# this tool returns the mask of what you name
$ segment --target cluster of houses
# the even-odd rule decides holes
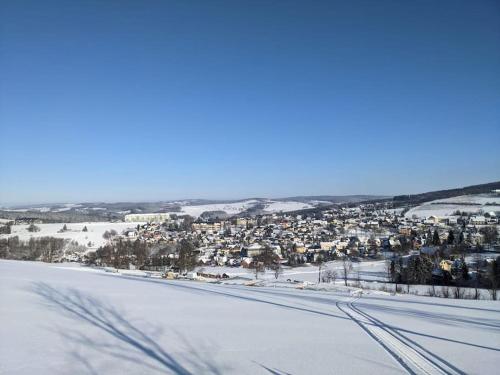
[[[498,237],[493,241],[485,237],[480,228],[487,226],[497,228],[498,218],[494,212],[483,215],[461,215],[442,217],[432,216],[425,218],[407,217],[403,208],[393,209],[390,204],[362,204],[356,207],[338,207],[309,214],[297,214],[293,215],[284,213],[253,217],[242,217],[220,220],[215,219],[205,220],[198,219],[186,226],[185,218],[179,217],[162,222],[147,222],[125,231],[119,236],[114,237],[111,241],[117,241],[121,239],[139,240],[155,246],[174,245],[187,238],[196,245],[199,263],[204,265],[249,266],[253,259],[269,248],[281,259],[291,265],[318,261],[319,257],[324,261],[346,256],[353,258],[383,259],[391,253],[408,254],[411,250],[428,252],[444,244],[449,246],[459,244],[472,250],[478,247],[494,250],[498,248]],[[448,267],[444,262],[442,267]]]

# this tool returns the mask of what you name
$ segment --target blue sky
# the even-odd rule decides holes
[[[37,1],[3,0],[0,6],[0,204],[43,202],[150,200],[189,198],[231,198],[326,194],[387,194],[412,193],[500,180],[500,3],[496,1],[154,1]]]

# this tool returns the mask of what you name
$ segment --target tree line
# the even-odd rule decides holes
[[[105,245],[100,247],[94,252],[88,254],[87,263],[94,265],[114,267],[118,269],[128,269],[132,264],[135,268],[142,269],[154,269],[157,267],[163,267],[172,268],[182,272],[186,272],[192,270],[197,264],[197,258],[198,252],[194,244],[190,240],[184,239],[176,244],[150,244],[144,241],[137,239],[133,241],[120,238]]]
[[[31,238],[27,241],[20,240],[18,236],[14,236],[4,239],[0,239],[0,258],[7,259],[51,262],[58,261],[63,256],[65,251],[72,251],[77,252],[82,251],[86,248],[80,245],[76,242],[65,239],[52,237],[45,237]]]
[[[497,298],[497,291],[500,284],[500,256],[490,262],[486,262],[477,255],[472,263],[473,271],[473,278],[469,268],[463,256],[451,262],[450,270],[442,269],[437,274],[433,272],[440,267],[438,265],[440,258],[437,253],[433,260],[429,255],[422,254],[406,257],[396,257],[388,262],[388,272],[389,280],[396,285],[396,290],[398,290],[398,284],[405,284],[409,293],[410,285],[431,285],[431,294],[436,296],[435,285],[441,285],[445,287],[452,286],[457,298],[463,298],[464,288],[474,288],[473,299],[479,299],[479,289],[488,289],[493,300]]]

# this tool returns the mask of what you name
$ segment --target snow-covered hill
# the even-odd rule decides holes
[[[453,300],[414,296],[393,296],[386,294],[353,295],[341,289],[328,292],[279,288],[218,285],[186,281],[171,281],[111,274],[100,271],[78,272],[79,268],[28,262],[0,261],[0,374],[255,374],[429,374],[494,374],[498,372],[498,354],[500,350],[500,304],[492,301]]]
[[[105,231],[115,230],[118,233],[122,233],[123,230],[134,227],[139,223],[121,223],[98,222],[94,223],[60,223],[36,224],[40,231],[36,232],[31,232],[27,231],[28,225],[15,225],[11,226],[11,235],[4,234],[0,234],[0,238],[4,238],[18,236],[20,240],[28,240],[32,237],[36,238],[48,236],[76,241],[81,245],[87,246],[90,241],[91,243],[90,249],[96,249],[107,241],[102,237]],[[65,224],[68,231],[61,232],[61,230]],[[84,227],[87,227],[87,232],[82,231]]]
[[[212,204],[192,205],[190,204],[181,206],[180,211],[173,213],[180,214],[186,214],[197,218],[205,212],[222,212],[230,216],[242,214],[252,209],[258,209],[259,212],[266,213],[289,212],[312,208],[317,206],[309,203],[293,201],[280,201],[256,199],[252,199],[230,203],[218,203]]]
[[[0,208],[0,217],[12,219],[20,217],[32,217],[55,222],[76,222],[117,220],[122,219],[127,214],[166,213],[187,214],[197,218],[205,212],[212,213],[219,213],[223,215],[232,216],[242,214],[260,214],[295,211],[330,205],[336,203],[358,202],[378,198],[374,196],[355,196],[309,196],[273,199],[263,198],[257,198],[238,200],[210,200],[196,199],[148,202],[129,202],[107,203],[100,202],[88,203],[71,203],[18,206]]]
[[[432,215],[440,217],[444,217],[452,215],[457,211],[473,213],[500,212],[500,196],[493,194],[477,194],[475,195],[466,195],[432,201],[422,204],[411,209],[404,215],[407,217],[412,217],[415,215],[416,217],[425,218]]]

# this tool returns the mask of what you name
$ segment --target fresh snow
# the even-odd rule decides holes
[[[271,213],[286,212],[295,211],[305,209],[313,208],[314,206],[310,204],[301,202],[291,201],[277,201],[266,204],[264,210]]]
[[[500,197],[486,194],[478,194],[476,195],[468,195],[460,196],[428,202],[410,209],[405,215],[406,217],[410,218],[414,216],[421,218],[426,218],[430,216],[444,217],[453,215],[457,211],[472,213],[487,212],[500,212]]]
[[[484,194],[476,194],[474,195],[466,195],[448,198],[434,201],[434,202],[439,203],[462,203],[477,204],[484,205],[488,203],[491,204],[500,205],[500,196],[496,195]]]
[[[374,261],[356,262],[352,263],[353,270],[348,277],[352,279],[359,277],[361,279],[369,281],[387,281],[387,276],[386,263],[383,259],[379,261]],[[285,281],[289,279],[293,281],[316,283],[318,280],[318,266],[309,264],[305,264],[300,267],[293,267],[284,266],[281,274],[279,278],[280,281]],[[214,274],[221,274],[225,273],[232,277],[236,276],[248,279],[250,280],[254,278],[254,270],[241,267],[219,266],[202,266],[197,268],[198,271]],[[332,261],[322,265],[322,276],[328,270],[333,270],[336,274],[338,280],[342,275],[342,261]],[[267,270],[259,275],[259,279],[273,281],[275,278],[275,273],[271,270]]]
[[[403,374],[409,372],[431,374],[497,374],[500,348],[500,303],[491,301],[453,300],[414,296],[393,296],[380,293],[361,294],[346,290],[319,291],[235,285],[221,285],[190,281],[156,279],[118,274],[84,267],[0,260],[0,374],[19,374],[199,374]],[[76,272],[80,268],[93,272]]]
[[[235,215],[240,213],[254,206],[259,201],[255,200],[247,200],[245,201],[230,203],[209,204],[201,205],[190,205],[182,206],[180,214],[186,214],[196,218],[200,216],[203,212],[212,211],[223,211],[230,215]],[[179,212],[174,212],[175,214],[179,214]]]
[[[109,222],[93,222],[89,223],[60,223],[38,224],[36,225],[40,228],[40,232],[29,232],[27,229],[29,225],[15,225],[11,226],[11,235],[1,234],[0,238],[5,238],[14,236],[18,236],[20,240],[28,240],[32,237],[36,238],[40,237],[49,236],[59,238],[69,239],[77,242],[81,245],[86,245],[91,241],[93,245],[89,249],[94,249],[106,243],[106,241],[103,237],[104,232],[115,229],[119,233],[126,229],[135,227],[138,223],[123,223],[119,222],[115,223]],[[65,224],[68,230],[64,232],[59,233]],[[88,230],[87,232],[82,232],[82,229],[86,226]]]
[[[307,203],[291,201],[276,201],[268,200],[263,202],[255,199],[251,199],[232,203],[221,203],[197,205],[183,205],[180,212],[171,212],[174,214],[186,214],[196,218],[200,216],[203,213],[209,211],[222,211],[229,215],[237,215],[255,206],[260,203],[264,203],[264,209],[267,213],[288,212],[315,207]]]

